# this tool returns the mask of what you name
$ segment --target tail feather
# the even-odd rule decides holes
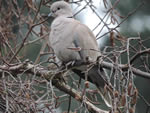
[[[110,94],[109,93],[105,91],[104,87],[106,86],[104,85],[109,85],[108,81],[109,83],[109,81],[108,77],[105,72],[103,68],[101,68],[97,65],[94,65],[88,72],[87,77],[88,75],[88,81],[89,81],[94,84],[96,85],[99,90],[99,92],[104,101],[108,107],[111,107],[111,101]],[[82,78],[85,79],[85,75],[82,71],[77,69],[74,69],[72,70]]]

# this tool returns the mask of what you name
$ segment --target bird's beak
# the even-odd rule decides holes
[[[48,15],[48,17],[51,17],[52,15],[51,11]]]

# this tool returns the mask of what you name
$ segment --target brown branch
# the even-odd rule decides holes
[[[150,79],[150,73],[142,71],[133,67],[131,67],[133,74],[135,74],[135,76],[139,76],[147,79]],[[110,70],[114,68],[116,66],[111,63],[106,62],[102,62],[101,65],[102,67]],[[128,67],[129,68],[127,64],[122,65],[124,64],[118,64],[118,67],[124,71],[127,71]]]
[[[97,40],[101,38],[109,33],[110,33],[114,30],[116,30],[119,26],[120,28],[120,25],[124,23],[127,19],[137,12],[139,8],[140,9],[144,4],[144,1],[142,1],[135,9],[128,13],[126,17],[114,28],[113,28],[107,32],[103,34],[97,38],[95,39]]]
[[[30,27],[23,40],[19,48],[16,52],[12,57],[9,62],[10,64],[12,61],[20,51],[24,46],[25,45],[25,41],[26,41],[29,35],[32,31],[32,30],[34,27],[39,25],[43,23],[49,19],[47,17],[46,19],[38,23],[34,24]]]
[[[41,76],[48,80],[52,80],[53,85],[60,90],[70,95],[78,101],[81,102],[83,102],[86,108],[92,113],[108,113],[110,112],[106,111],[100,109],[91,103],[86,99],[86,100],[82,98],[81,93],[82,92],[77,91],[69,86],[63,82],[62,82],[59,80],[58,80],[61,76],[60,74],[64,73],[62,72],[64,71],[59,72],[55,71],[51,71],[44,69],[44,68],[37,65],[38,66],[31,64],[28,60],[23,63],[18,64],[11,67],[8,67],[4,65],[2,66],[0,66],[0,74],[1,76],[4,71],[9,71],[9,73],[11,73],[15,75],[16,75],[23,72],[26,73],[34,74],[34,75],[36,74],[37,76]]]
[[[41,0],[37,11],[33,20],[33,24],[34,23],[39,13],[40,9],[42,5],[43,0]]]
[[[15,54],[15,53],[12,48],[8,41],[6,40],[4,35],[3,32],[0,31],[0,32],[2,36],[2,41],[3,39],[6,45],[6,47],[7,45],[13,55]],[[20,62],[21,62],[19,58],[16,56],[15,57],[19,63]]]
[[[137,53],[131,58],[130,63],[131,64],[139,57],[144,54],[150,54],[150,48],[146,49]]]
[[[10,71],[8,72],[13,73],[17,71],[18,72],[24,72],[22,71],[27,70],[27,72],[34,74],[35,71],[37,75],[41,75],[41,72],[43,76],[47,78],[45,79],[48,79],[52,77],[53,75],[58,76],[62,73],[63,73],[63,71],[59,72],[47,71],[49,70],[44,69],[44,67],[42,68],[37,65],[32,65],[34,64],[29,63],[29,61],[25,61],[24,63],[16,64],[18,65],[13,65],[10,67],[9,67],[5,65],[0,66],[0,74],[4,71]],[[131,66],[132,71],[135,75],[136,76],[145,77],[143,78],[150,79],[150,73],[142,71],[136,68],[132,67]],[[103,62],[100,63],[100,64],[102,67],[110,70],[114,68],[115,66],[114,64],[103,61]],[[119,64],[118,67],[124,71],[127,71],[128,67],[129,68],[127,64]],[[90,63],[80,62],[82,63],[78,63],[77,65],[74,66],[82,65],[85,65]],[[71,68],[75,68],[73,67],[68,67]],[[65,69],[64,71],[66,71]],[[28,66],[25,66],[26,65]]]
[[[88,99],[82,98],[82,93],[78,91],[77,91],[69,86],[63,82],[61,80],[62,74],[67,71],[67,69],[65,70],[60,71],[54,70],[56,71],[52,70],[45,69],[45,68],[38,65],[34,65],[27,60],[25,62],[17,64],[12,64],[8,66],[6,65],[0,65],[0,76],[4,75],[1,73],[7,72],[11,73],[14,77],[18,75],[16,74],[23,73],[28,73],[45,78],[46,79],[49,81],[52,80],[52,84],[57,88],[62,91],[70,95],[78,101],[81,102],[83,102],[85,106],[90,112],[95,113],[109,113],[106,111],[104,111],[100,109],[91,103]],[[149,79],[150,79],[150,73],[145,72],[140,70],[133,67],[130,67],[130,68],[135,75]],[[115,65],[111,63],[105,62],[101,62],[100,64],[103,68],[111,70],[111,69],[115,68]],[[118,67],[124,71],[127,71],[129,67],[126,65],[119,64]],[[81,63],[81,65],[86,65],[86,63]],[[73,67],[68,67],[71,68],[75,68]]]
[[[108,113],[110,112],[106,111],[100,109],[91,103],[87,100],[84,100],[81,95],[81,93],[80,93],[74,89],[73,89],[69,86],[65,84],[59,83],[61,82],[56,82],[55,87],[56,87],[61,90],[68,94],[69,94],[78,101],[83,102],[87,108],[91,113]]]
[[[24,44],[32,30],[33,26],[32,25],[26,34],[22,42],[20,47],[19,48],[11,58],[9,61],[10,64],[12,61],[20,51],[24,46]]]

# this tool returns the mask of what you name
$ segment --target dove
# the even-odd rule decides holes
[[[68,62],[72,61],[79,62],[77,61],[86,62],[88,58],[89,60],[94,62],[101,54],[96,38],[90,29],[85,25],[81,23],[77,20],[73,18],[73,15],[72,10],[70,6],[67,2],[63,1],[57,1],[52,4],[50,9],[51,13],[48,15],[54,17],[54,19],[51,25],[51,29],[50,33],[49,38],[50,45],[54,51],[55,54],[60,61],[64,64],[68,63]],[[88,72],[87,76],[88,80],[89,81],[97,86],[100,91],[100,93],[105,102],[109,107],[108,96],[104,95],[104,87],[106,83],[107,85],[108,79],[108,78],[105,73],[103,68],[99,67],[98,65],[94,65]],[[86,71],[86,66],[84,67],[79,65],[78,67],[72,69],[72,71],[79,75],[81,78],[85,79],[85,73],[82,72]]]

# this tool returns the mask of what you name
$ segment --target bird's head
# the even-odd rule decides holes
[[[67,2],[63,1],[57,1],[59,2],[54,2],[51,6],[50,10],[51,12],[49,15],[49,16],[56,17],[62,16],[69,17],[73,16],[71,7],[70,6]]]

